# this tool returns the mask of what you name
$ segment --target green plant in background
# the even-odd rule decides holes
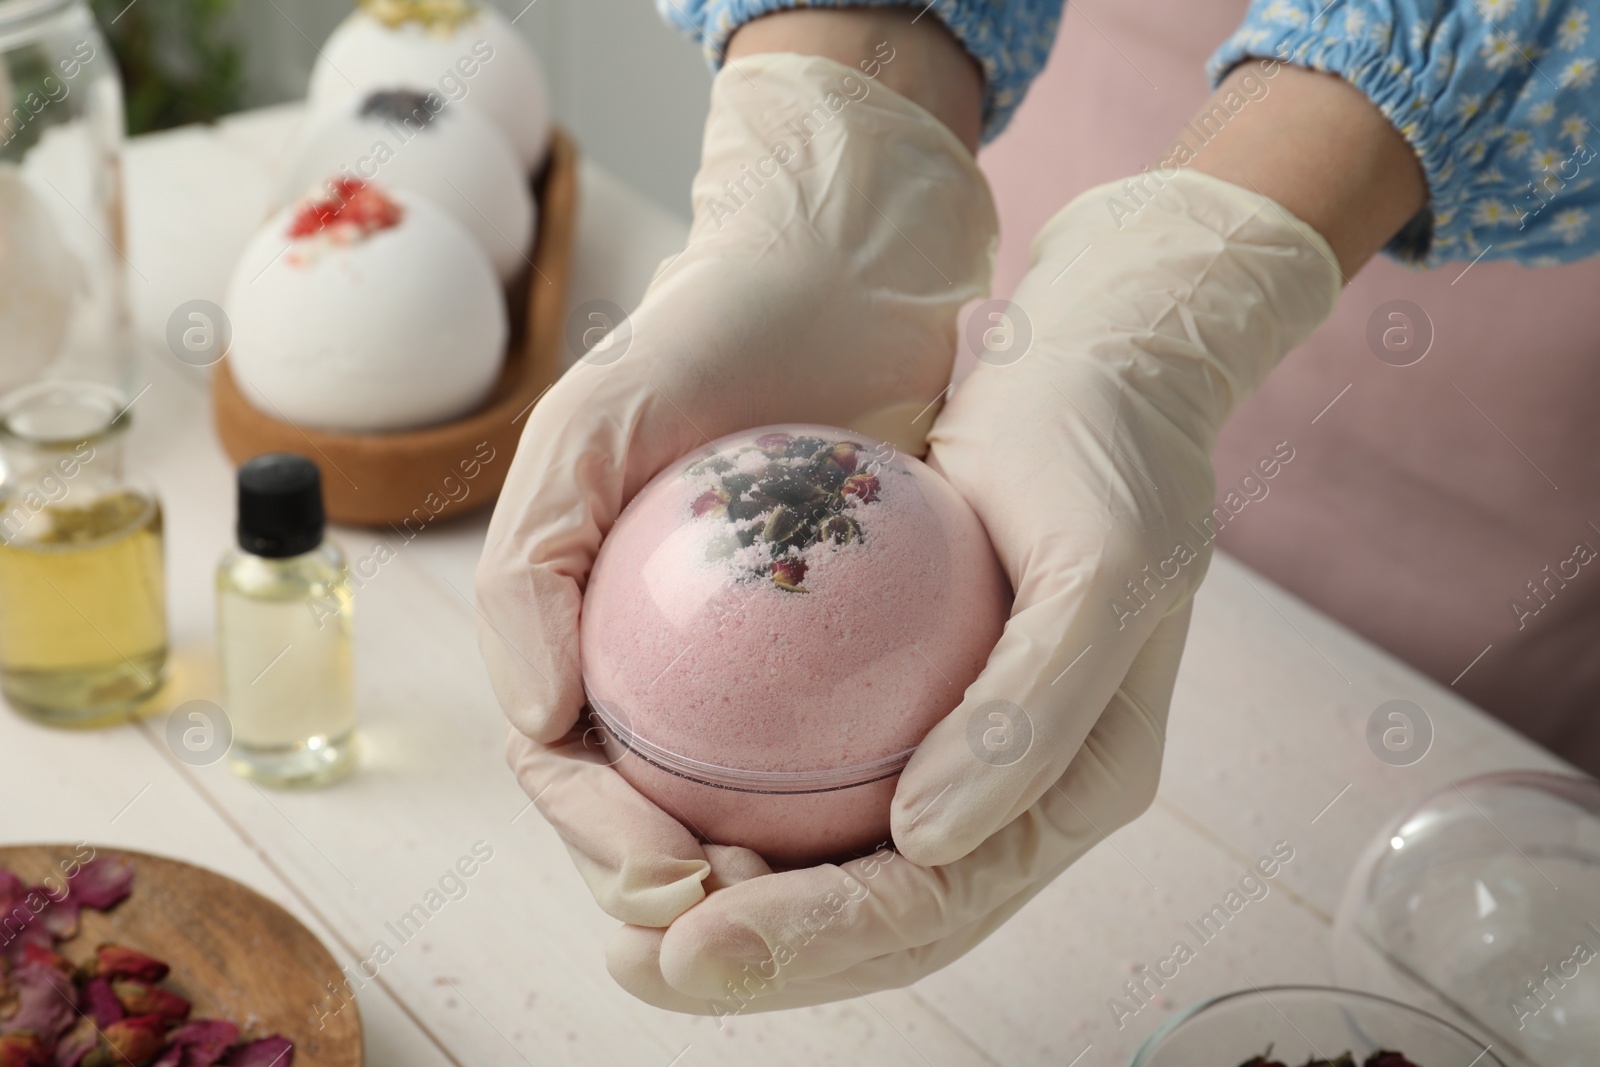
[[[242,50],[229,31],[236,0],[92,0],[92,5],[117,60],[123,77],[128,133],[135,134],[197,122],[209,122],[241,107],[244,88]]]

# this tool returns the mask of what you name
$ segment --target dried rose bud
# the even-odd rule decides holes
[[[113,978],[129,978],[146,982],[160,982],[169,972],[170,968],[166,963],[124,946],[108,943],[98,946],[95,973],[98,977]]]
[[[107,1063],[128,1063],[136,1067],[144,1067],[156,1057],[165,1043],[167,1020],[155,1015],[142,1015],[123,1019],[105,1028],[103,1035],[105,1046],[101,1051],[110,1052]],[[90,1064],[95,1054],[92,1053],[84,1062]]]
[[[1381,1050],[1371,1055],[1366,1061],[1364,1067],[1417,1067],[1412,1062],[1399,1052]]]
[[[774,584],[787,591],[808,592],[801,587],[807,568],[804,561],[796,557],[788,557],[774,561],[771,565],[771,577]]]
[[[847,479],[841,489],[841,493],[848,497],[853,497],[863,503],[871,503],[877,500],[881,486],[877,476],[868,474],[856,474]]]
[[[693,514],[698,517],[708,515],[721,516],[726,514],[729,501],[729,496],[724,490],[712,488],[705,491],[691,503],[691,507]]]
[[[47,1047],[39,1037],[31,1033],[14,1033],[0,1036],[0,1067],[51,1067],[52,1057]]]
[[[117,980],[111,984],[116,997],[129,1016],[155,1015],[174,1022],[184,1020],[188,1015],[192,1006],[189,1001],[164,989],[144,982],[129,980]]]
[[[853,473],[856,469],[860,448],[856,443],[849,441],[842,441],[834,444],[827,455],[847,474]]]
[[[845,515],[831,515],[819,525],[820,538],[830,539],[836,543],[843,544],[859,540],[861,536],[860,526],[855,520]]]
[[[792,434],[777,432],[760,435],[755,441],[756,446],[765,450],[785,450],[795,439]]]

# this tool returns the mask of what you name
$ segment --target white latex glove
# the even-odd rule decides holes
[[[1015,295],[1014,325],[1030,324],[1033,342],[1022,355],[1000,353],[962,384],[930,433],[931,460],[978,511],[1017,592],[1013,616],[991,658],[956,710],[927,736],[902,775],[893,804],[893,835],[901,854],[755,877],[719,890],[662,930],[627,929],[610,946],[611,972],[636,994],[666,1008],[724,1015],[832,1000],[912,982],[967,952],[1095,843],[1145,810],[1157,790],[1167,711],[1187,629],[1190,599],[1208,563],[1213,480],[1208,454],[1230,409],[1333,310],[1342,280],[1325,240],[1269,200],[1239,186],[1186,170],[1120,226],[1108,206],[1111,196],[1127,202],[1120,185],[1091,190],[1060,211],[1034,242],[1032,269]]]
[[[492,520],[477,577],[481,646],[498,696],[513,725],[509,756],[525,789],[562,837],[602,908],[625,922],[663,927],[716,886],[767,869],[752,852],[703,847],[688,831],[637,793],[584,741],[578,637],[581,594],[602,537],[627,501],[661,468],[721,435],[772,423],[811,422],[854,428],[918,453],[952,369],[958,310],[987,291],[998,224],[987,187],[967,148],[926,110],[848,67],[817,57],[770,53],[737,60],[716,76],[693,198],[696,212],[686,250],[664,264],[626,327],[567,372],[532,410]],[[802,150],[802,117],[812,132]],[[780,143],[796,155],[774,156]]]

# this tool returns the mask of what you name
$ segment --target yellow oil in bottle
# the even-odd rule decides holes
[[[15,708],[54,725],[93,726],[130,715],[162,685],[167,655],[161,508],[152,496],[134,489],[118,489],[79,505],[66,500],[37,507],[0,496],[0,515],[17,516],[21,507],[26,512],[23,527],[0,541],[0,687]]]

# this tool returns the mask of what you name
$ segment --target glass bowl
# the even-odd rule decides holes
[[[641,792],[705,840],[752,848],[775,864],[796,865],[871,851],[889,840],[889,810],[898,775],[927,731],[957,706],[997,641],[1011,605],[1009,588],[978,518],[948,483],[923,463],[871,438],[828,427],[779,425],[725,438],[667,468],[630,502],[603,543],[585,594],[580,637],[585,689],[613,765]]]
[[[1473,778],[1442,788],[1383,828],[1366,850],[1348,882],[1334,928],[1334,965],[1339,982],[1415,1003],[1483,1034],[1510,1062],[1548,1067],[1591,1067],[1600,1062],[1600,782],[1540,772],[1508,772]]]
[[[1400,1052],[1416,1067],[1507,1067],[1491,1049],[1451,1023],[1389,999],[1362,992],[1315,986],[1277,986],[1239,991],[1205,1001],[1166,1021],[1141,1047],[1129,1067],[1239,1067],[1271,1050],[1270,1060],[1294,1067],[1319,1059],[1336,1060],[1350,1052],[1357,1067],[1378,1051]]]

